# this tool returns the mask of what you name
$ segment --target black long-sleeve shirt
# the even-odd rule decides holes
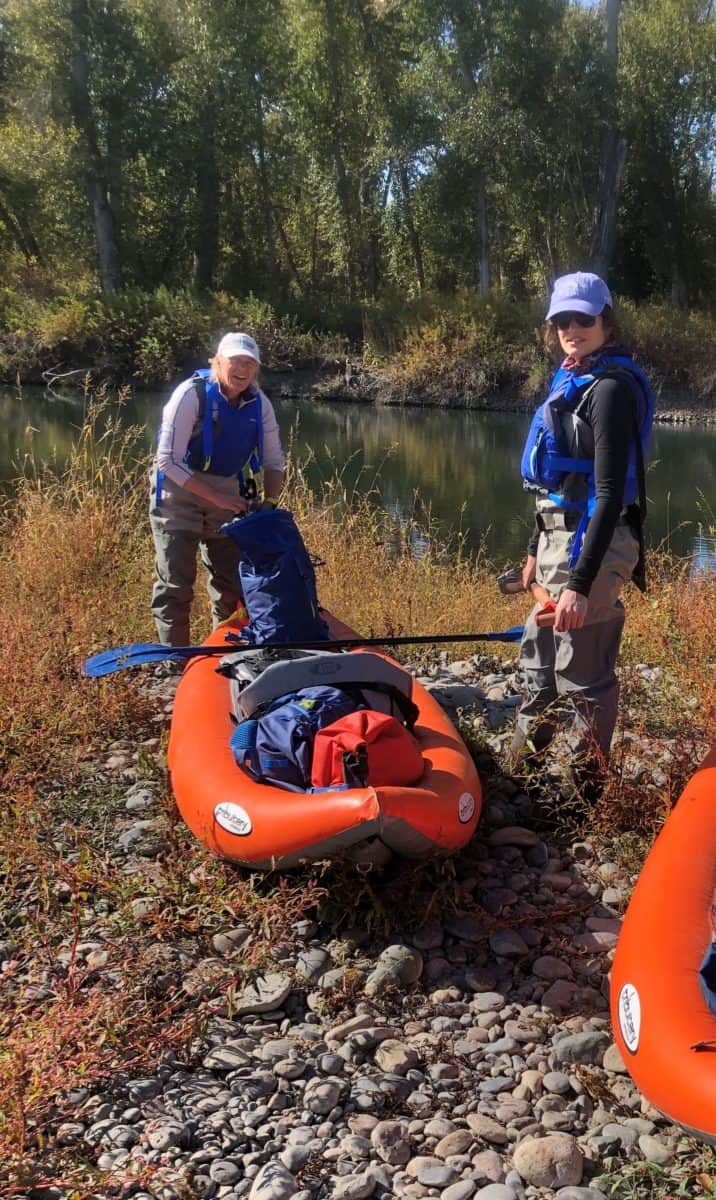
[[[569,574],[567,587],[583,595],[588,596],[624,507],[623,497],[630,450],[635,434],[635,396],[631,387],[623,379],[604,377],[590,389],[579,412],[592,428],[594,439],[595,485],[596,505],[586,530],[579,559]],[[539,529],[536,523],[527,549],[530,555],[536,555]]]

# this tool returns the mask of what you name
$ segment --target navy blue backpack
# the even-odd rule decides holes
[[[324,686],[302,688],[294,693],[276,698],[258,719],[247,719],[240,723],[233,732],[230,743],[236,762],[258,781],[296,792],[310,790],[313,746],[317,731],[365,705],[347,690]]]
[[[328,627],[320,615],[313,560],[307,550],[292,514],[287,510],[280,508],[253,513],[236,519],[220,527],[240,549],[239,579],[250,624],[242,630],[242,638],[253,644],[322,641],[330,639]]]

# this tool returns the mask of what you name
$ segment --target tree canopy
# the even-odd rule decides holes
[[[280,305],[320,303],[323,307],[467,287],[521,297],[542,291],[556,273],[593,263],[609,269],[610,278],[633,297],[666,296],[679,306],[710,303],[716,287],[716,204],[712,179],[715,146],[716,24],[711,0],[605,0],[595,7],[564,0],[82,0],[5,0],[0,9],[0,250],[51,266],[64,275],[92,272],[107,296],[123,288],[184,287],[255,295]]]

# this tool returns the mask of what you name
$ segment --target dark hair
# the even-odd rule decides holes
[[[563,357],[563,352],[560,342],[557,328],[552,320],[547,320],[544,327],[544,344],[552,359],[557,361]],[[614,342],[619,343],[622,338],[612,306],[606,305],[601,312],[606,332],[605,342]]]

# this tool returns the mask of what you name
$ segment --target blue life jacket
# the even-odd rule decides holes
[[[593,441],[590,425],[580,413],[580,404],[593,384],[603,377],[620,378],[630,386],[634,396],[634,434],[631,446],[622,502],[625,507],[639,500],[643,506],[644,482],[644,464],[648,456],[655,404],[653,393],[645,374],[627,353],[604,353],[584,375],[560,366],[553,378],[548,396],[534,415],[522,454],[521,469],[524,487],[537,492],[559,509],[582,514],[573,542],[569,565],[574,566],[580,554],[584,533],[596,505]],[[585,451],[579,455],[578,448],[586,443]]]
[[[250,391],[251,399],[237,407],[230,404],[223,395],[217,382],[212,380],[210,369],[199,369],[192,376],[200,401],[201,430],[190,439],[183,461],[190,469],[227,477],[234,475],[243,484],[243,471],[247,464],[254,473],[260,470],[263,462],[263,436],[262,397],[259,389],[252,387]],[[160,506],[164,473],[157,471],[156,504]]]

